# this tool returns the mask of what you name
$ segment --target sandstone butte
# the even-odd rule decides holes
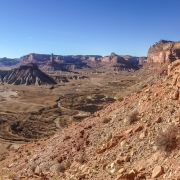
[[[167,70],[168,74],[153,73],[158,72],[162,69],[162,63],[167,63],[165,62],[171,60],[171,52],[175,58],[178,58],[178,43],[161,41],[157,44],[152,46],[148,52],[148,63],[139,71],[134,72],[134,76],[141,76],[142,80],[148,79],[147,83],[142,87],[141,91],[133,93],[121,102],[117,101],[80,122],[73,124],[52,136],[46,139],[30,142],[16,151],[9,151],[6,155],[6,159],[0,162],[0,179],[4,180],[9,179],[26,179],[30,180],[39,179],[44,180],[48,179],[69,180],[83,179],[98,180],[128,180],[159,179],[180,180],[180,116],[179,111],[180,107],[179,86],[180,60],[173,59],[172,63],[168,65]],[[129,124],[129,116],[136,111],[135,120]],[[103,123],[105,118],[110,118],[110,121]],[[154,66],[152,62],[160,64]],[[146,79],[147,73],[151,73]]]

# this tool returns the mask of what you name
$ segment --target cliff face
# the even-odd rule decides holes
[[[36,54],[32,53],[21,58],[23,60],[18,64],[21,65],[25,65],[29,63],[34,63],[43,71],[60,71],[58,70],[65,71],[71,71],[75,69],[90,68],[104,67],[105,68],[114,68],[117,70],[122,70],[127,69],[125,70],[132,69],[139,69],[138,65],[140,64],[141,65],[146,62],[146,57],[140,58],[142,57],[124,56],[120,56],[113,53],[112,52],[110,56],[101,57],[103,56],[93,55],[78,55],[74,56],[72,55],[64,56],[60,55],[56,55],[50,54],[52,55]]]
[[[101,58],[101,56],[95,56],[97,55],[91,56],[86,55],[88,56],[79,55],[75,56],[71,55],[65,56],[60,55],[56,55],[50,54],[52,55],[36,54],[32,53],[28,55],[22,57],[22,61],[18,64],[21,65],[25,65],[29,63],[35,63],[41,70],[46,71],[60,71],[58,70],[65,71],[70,71],[76,69],[81,69],[85,67],[88,68],[87,61],[93,59]]]
[[[21,64],[34,63],[38,65],[46,63],[53,63],[57,62],[58,64],[62,64],[66,63],[68,64],[73,63],[71,64],[77,63],[81,63],[83,61],[90,60],[94,60],[98,58],[101,58],[102,56],[95,55],[89,56],[91,55],[75,55],[77,56],[70,55],[66,56],[58,55],[52,55],[54,54],[48,55],[44,54],[40,54],[30,53],[32,54],[26,55],[21,58],[22,60]]]
[[[123,56],[116,55],[115,53],[111,53],[111,55],[110,56],[106,56],[102,58],[101,57],[100,64],[106,66],[113,67],[117,70],[135,70],[139,69],[139,65],[142,65],[146,63],[147,58],[145,57],[136,57],[127,55]]]
[[[168,74],[169,78],[172,78],[172,85],[178,87],[176,88],[180,88],[180,60],[176,60],[176,61],[171,63],[168,67]]]
[[[101,62],[104,63],[102,62],[107,63],[110,65],[116,65],[118,63],[124,64],[128,64],[128,60],[127,62],[124,58],[113,53],[112,52],[110,56],[106,56],[102,58]]]
[[[170,41],[160,40],[160,41],[152,46],[148,51],[148,63],[152,63],[150,62],[156,63],[160,63],[162,64],[168,62],[166,63],[170,63],[178,59],[180,59],[180,42],[176,42]]]

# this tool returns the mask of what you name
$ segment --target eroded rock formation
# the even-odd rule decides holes
[[[139,69],[139,62],[140,57],[135,57],[127,55],[123,56],[120,56],[114,53],[110,53],[112,54],[110,56],[106,56],[101,59],[100,61],[100,65],[103,66],[109,67],[113,67],[115,71],[124,70],[135,70]],[[144,60],[143,63],[145,63],[146,58],[142,59]],[[140,65],[142,65],[142,61],[141,63]]]
[[[2,72],[1,81],[10,84],[18,85],[22,84],[29,85],[33,84],[34,85],[53,84],[56,84],[56,82],[50,77],[46,74],[44,73],[40,70],[38,68],[35,64],[31,63],[27,65],[20,66],[20,68],[15,69],[5,72],[7,73]],[[1,75],[1,71],[0,73]]]
[[[107,68],[111,68],[111,70],[115,69],[116,70],[122,70],[139,69],[138,65],[142,65],[147,62],[146,61],[146,57],[135,57],[127,55],[125,56],[120,56],[113,53],[112,52],[110,56],[104,56],[104,57],[96,55],[78,55],[74,56],[72,55],[64,56],[60,55],[56,55],[50,54],[52,55],[36,54],[32,53],[23,57],[20,59],[24,59],[18,64],[21,65],[25,65],[30,63],[34,63],[43,71],[72,71],[76,69],[89,68],[97,68],[102,67],[106,69]]]
[[[180,42],[167,41],[165,40],[160,40],[160,41],[152,46],[148,51],[148,63],[152,63],[150,62],[156,63],[160,63],[162,64],[168,62],[166,63],[170,63],[178,59],[180,59]]]
[[[67,55],[69,56],[55,55],[51,54],[51,55],[40,54],[36,54],[32,53],[28,55],[22,57],[22,62],[19,63],[19,65],[25,65],[30,63],[34,63],[35,64],[43,71],[70,71],[76,69],[81,69],[85,67],[86,68],[88,67],[87,62],[85,62],[90,56],[76,55],[78,56]],[[91,57],[97,58],[102,56],[95,56],[97,55]]]

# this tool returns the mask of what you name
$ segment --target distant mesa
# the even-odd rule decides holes
[[[170,63],[178,59],[180,59],[180,41],[178,42],[164,40],[160,40],[160,41],[151,46],[148,51],[148,63],[159,63],[163,64],[166,63]]]
[[[36,64],[42,71],[71,71],[75,69],[89,68],[85,62],[83,62],[82,57],[84,56],[70,56],[72,55],[67,56],[55,55],[53,54],[49,55],[43,54],[39,54],[31,53],[31,54],[21,57],[22,61],[17,65],[23,65],[27,64],[32,63]]]
[[[31,63],[29,64],[20,66],[20,68],[13,69],[9,71],[0,71],[1,81],[1,82],[16,85],[43,85],[52,84],[56,84],[56,82],[49,76],[40,70],[38,68],[36,64]]]
[[[137,70],[143,65],[147,62],[147,58],[145,57],[138,57],[127,55],[120,55],[122,56],[115,54],[113,51],[110,56],[106,56],[101,59],[101,65],[112,67],[114,67],[114,70],[122,71],[123,70]]]
[[[0,67],[5,66],[12,66],[17,64],[20,62],[16,59],[14,59],[3,57],[5,58],[1,58],[0,61]]]
[[[106,68],[118,70],[132,69],[135,70],[139,69],[145,62],[146,64],[146,57],[142,57],[126,56],[120,56],[116,54],[113,51],[110,56],[106,56],[104,57],[97,55],[70,55],[66,56],[50,54],[51,55],[39,54],[31,53],[31,54],[21,57],[22,61],[17,65],[25,65],[31,63],[33,63],[37,65],[39,69],[40,69],[45,72],[50,71],[72,71],[76,69],[91,68],[98,68],[102,67],[106,69]]]
[[[136,70],[143,66],[147,61],[147,57],[138,57],[127,55],[118,55],[114,52],[112,52],[109,56],[105,56],[103,57],[99,55],[66,55],[68,56],[49,54],[41,54],[31,53],[27,55],[23,56],[19,59],[20,61],[16,59],[12,59],[4,58],[0,59],[0,67],[4,67],[9,66],[9,68],[16,68],[21,67],[22,69],[22,66],[27,65],[31,63],[36,64],[39,69],[44,72],[61,71],[73,71],[77,69],[92,68],[100,68],[108,70],[122,71],[127,70]]]

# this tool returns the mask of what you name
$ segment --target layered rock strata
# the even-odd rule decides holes
[[[56,83],[51,77],[44,73],[40,70],[38,68],[35,64],[31,63],[30,64],[22,66],[19,67],[21,68],[11,70],[6,72],[2,72],[1,79],[2,82],[5,82],[9,84],[18,85],[24,84],[27,85],[31,85],[31,84],[35,85],[52,84],[56,84]],[[1,71],[0,73],[1,75]]]
[[[148,53],[148,63],[162,63],[160,64],[166,63],[170,63],[178,59],[180,59],[180,41],[178,42],[168,41],[164,40],[160,40],[159,42],[155,44],[151,47],[149,48]]]
[[[64,56],[60,55],[56,55],[50,54],[52,55],[36,54],[32,53],[21,58],[23,60],[18,64],[21,65],[25,65],[30,63],[34,63],[35,64],[43,71],[72,71],[76,69],[89,68],[97,68],[102,67],[106,69],[109,68],[117,70],[129,70],[133,69],[134,70],[139,69],[138,65],[142,65],[147,62],[146,61],[146,57],[136,57],[127,55],[125,56],[120,56],[113,53],[112,52],[110,56],[104,56],[104,57],[96,55],[78,55],[74,56],[72,55]]]

